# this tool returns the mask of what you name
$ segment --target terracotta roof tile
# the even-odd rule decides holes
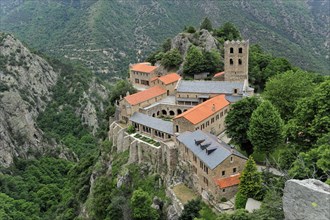
[[[155,86],[148,89],[131,95],[127,96],[124,98],[128,103],[132,105],[136,105],[143,102],[161,95],[167,92],[165,90],[159,86]]]
[[[150,73],[159,67],[155,66],[152,66],[145,63],[140,63],[138,64],[134,64],[131,68],[131,70],[139,72]]]
[[[157,80],[158,78],[159,77],[154,77],[150,79],[151,82]]]
[[[186,118],[189,121],[193,124],[197,124],[202,121],[209,117],[220,110],[229,105],[229,102],[226,100],[225,95],[219,95],[217,96],[212,98],[198,105],[179,115],[174,118],[176,119],[182,117]]]
[[[216,77],[214,78],[219,77],[223,75],[224,75],[225,72],[218,72],[220,73],[216,73],[213,77]]]
[[[236,174],[226,178],[218,179],[215,180],[216,184],[221,188],[226,188],[231,186],[238,185],[240,183],[240,179],[239,179],[241,175],[239,174],[240,173]]]
[[[177,81],[181,78],[180,75],[179,75],[176,73],[169,73],[169,74],[159,77],[159,80],[165,84],[166,85]]]

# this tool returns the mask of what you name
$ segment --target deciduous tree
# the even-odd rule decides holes
[[[227,127],[226,134],[231,138],[231,142],[239,146],[242,150],[246,151],[249,156],[253,153],[253,146],[248,138],[247,133],[249,126],[251,116],[253,112],[260,104],[260,100],[255,96],[251,97],[247,97],[233,104],[231,109],[226,117],[225,122]]]
[[[295,71],[290,70],[282,74],[278,74],[271,78],[266,84],[264,93],[264,97],[269,100],[278,109],[280,114],[283,119],[287,120],[292,118],[294,110],[299,100],[299,99],[310,96],[312,95],[314,86],[313,80],[314,76],[307,72],[300,70]]]

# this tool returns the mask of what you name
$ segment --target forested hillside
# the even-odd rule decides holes
[[[325,0],[293,1],[249,1],[245,0],[233,1],[167,1],[139,0],[135,1],[79,0],[26,1],[20,0],[1,0],[1,30],[10,31],[35,48],[58,57],[65,57],[75,60],[81,60],[97,73],[109,73],[109,76],[120,75],[125,75],[128,63],[136,62],[142,59],[161,44],[167,38],[171,38],[177,33],[183,30],[184,25],[191,25],[197,28],[204,17],[209,17],[215,27],[219,26],[229,21],[235,24],[240,29],[244,39],[250,39],[251,42],[260,44],[264,50],[269,52],[276,56],[285,57],[295,64],[305,69],[327,74],[329,70],[329,12],[329,1]]]

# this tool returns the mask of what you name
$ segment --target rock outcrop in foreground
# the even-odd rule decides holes
[[[297,219],[302,220],[310,220],[314,219],[321,220],[326,220],[330,219],[330,186],[318,180],[312,179],[308,179],[304,180],[290,180],[285,183],[284,193],[283,198],[283,208],[286,220],[295,220]]]

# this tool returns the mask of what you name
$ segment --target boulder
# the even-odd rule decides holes
[[[285,218],[287,220],[299,219],[300,220],[309,220],[313,219],[322,220],[330,220],[330,186],[318,180],[313,179],[299,180],[293,180],[288,180],[285,184],[283,199],[283,207]]]

